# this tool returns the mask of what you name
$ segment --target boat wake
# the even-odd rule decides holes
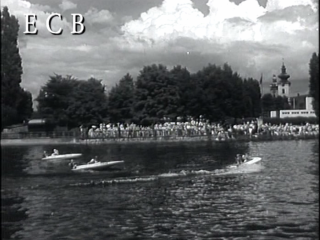
[[[68,185],[72,187],[95,186],[105,186],[117,184],[143,183],[145,182],[160,181],[163,179],[176,178],[204,175],[210,176],[221,176],[225,175],[244,174],[253,173],[258,172],[262,170],[262,166],[259,164],[251,164],[253,165],[240,166],[236,168],[232,168],[218,169],[209,171],[207,170],[182,170],[178,172],[172,172],[155,175],[136,177],[129,177],[114,179],[110,179],[98,181],[92,181],[85,183],[75,183]]]

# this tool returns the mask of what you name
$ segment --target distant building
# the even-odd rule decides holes
[[[282,118],[295,117],[316,117],[315,112],[313,109],[312,102],[313,98],[307,95],[300,96],[302,95],[298,95],[296,96],[291,98],[292,105],[292,109],[288,110],[280,110],[279,112],[275,111],[271,111],[270,113],[270,117],[278,117]]]
[[[277,81],[276,75],[273,75],[272,82],[270,85],[270,90],[271,94],[275,97],[280,96],[285,97],[289,98],[288,99],[290,105],[290,90],[291,82],[287,80],[291,77],[289,76],[291,75],[287,74],[285,66],[283,62],[281,69],[281,73],[278,75],[279,81]]]
[[[29,120],[27,125],[28,127],[28,132],[49,132],[54,130],[55,126],[54,124],[50,123],[45,119],[32,119],[30,120]]]
[[[280,80],[278,83],[278,96],[287,97],[290,105],[290,90],[291,82],[287,80],[291,77],[289,76],[291,75],[287,74],[285,64],[284,66],[284,62],[281,69],[281,73],[278,76],[278,77]]]
[[[279,118],[300,117],[316,117],[315,112],[313,108],[312,103],[313,98],[308,95],[310,94],[306,94],[300,95],[299,93],[295,96],[290,96],[290,92],[291,82],[288,80],[291,75],[287,74],[285,66],[283,62],[281,72],[278,76],[279,80],[278,82],[274,74],[270,86],[270,92],[274,97],[279,96],[287,97],[291,108],[290,110],[270,111],[270,117],[274,118],[279,117]]]

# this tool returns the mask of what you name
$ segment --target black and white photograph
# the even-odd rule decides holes
[[[284,239],[313,240],[319,239],[319,0],[11,0],[1,0],[1,240],[254,240],[280,240]]]

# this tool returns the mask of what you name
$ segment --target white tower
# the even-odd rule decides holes
[[[278,76],[279,80],[280,79],[278,83],[278,96],[282,96],[282,97],[286,96],[288,99],[290,105],[290,90],[291,82],[287,80],[290,76],[290,75],[286,73],[286,68],[284,64],[284,62],[281,69],[281,72]]]

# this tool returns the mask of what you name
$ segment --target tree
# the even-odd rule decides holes
[[[134,98],[135,98],[134,94],[135,92],[133,79],[130,74],[126,74],[119,82],[120,83],[115,85],[111,90],[108,97],[108,105],[110,120],[113,122],[121,122],[132,121],[133,115],[133,110]]]
[[[221,68],[210,64],[206,67],[205,67],[192,76],[192,83],[195,89],[193,98],[190,105],[191,116],[197,119],[202,115],[207,119],[212,121],[216,121],[220,120],[224,117],[224,113],[220,104],[221,102],[221,97],[224,98],[223,94],[226,93],[223,84],[218,82],[220,80]]]
[[[102,80],[98,80],[94,78],[91,78],[86,81],[82,80],[77,80],[75,86],[71,92],[68,105],[66,109],[66,113],[68,117],[69,123],[68,121],[69,127],[76,127],[81,125],[85,125],[98,124],[102,122],[106,119],[108,113],[107,108],[107,97],[105,93],[105,88],[102,84]]]
[[[30,92],[25,90],[21,88],[20,91],[21,91],[19,100],[18,104],[17,109],[19,119],[19,122],[22,122],[28,119],[32,116],[33,112],[33,107],[32,96]]]
[[[69,119],[67,113],[67,109],[71,100],[72,93],[77,84],[76,80],[70,76],[66,76],[65,78],[60,75],[56,75],[54,76],[50,76],[50,78],[46,85],[41,88],[38,96],[36,99],[38,102],[38,111],[42,116],[55,123],[61,126],[65,126],[68,125]]]
[[[313,53],[311,59],[310,58],[309,69],[310,78],[309,85],[309,93],[313,100],[312,105],[313,103],[313,108],[315,111],[316,116],[319,117],[319,56],[315,53]]]
[[[290,104],[289,106],[288,98],[285,96],[278,96],[273,98],[274,104],[274,109],[272,109],[277,111],[290,109]]]
[[[288,102],[288,98],[285,96],[274,96],[270,93],[266,93],[268,94],[264,94],[262,98],[262,103],[264,112],[276,111],[290,109],[290,106]]]
[[[257,80],[250,78],[248,79],[244,79],[243,86],[243,117],[257,117],[260,115],[261,111],[261,95],[259,83]]]
[[[195,119],[202,115],[207,119],[214,121],[223,121],[227,118],[231,117],[235,118],[239,118],[243,116],[243,82],[239,75],[233,72],[231,68],[228,64],[224,64],[222,68],[215,65],[210,64],[192,76],[192,83],[194,86],[194,95],[192,99],[190,99],[189,106],[191,114]]]
[[[156,65],[154,64],[150,66],[146,66],[141,70],[136,82],[136,96],[135,111],[137,115],[137,121],[138,121],[145,125],[154,123],[166,117],[173,119],[177,117],[177,111],[179,107],[179,103],[180,99],[178,87],[174,81],[173,76],[167,69],[164,65]]]
[[[269,112],[275,110],[274,103],[274,98],[272,94],[271,93],[267,93],[262,96],[262,107],[264,112]]]
[[[191,75],[189,71],[185,68],[184,68],[179,65],[173,68],[170,72],[172,75],[173,80],[178,89],[179,101],[177,112],[177,115],[181,117],[186,118],[189,114],[190,116],[190,109],[188,108],[188,104],[192,95],[192,93],[194,90],[191,83]]]
[[[88,81],[78,80],[70,76],[63,77],[59,75],[54,76],[50,76],[50,80],[41,89],[39,95],[36,100],[38,101],[38,112],[47,119],[61,126],[67,126],[68,128],[77,127],[83,124],[87,125],[90,124],[96,124],[103,121],[107,114],[107,98],[104,92],[105,91],[104,87],[101,83],[101,80],[97,80],[91,77]]]
[[[30,116],[30,109],[27,111],[20,112],[21,108],[18,109],[22,102],[26,100],[29,101],[27,104],[30,104],[30,99],[30,95],[26,93],[21,89],[20,85],[21,81],[22,69],[21,58],[19,53],[18,42],[18,38],[19,24],[17,19],[12,15],[10,15],[8,8],[5,6],[1,12],[1,110],[2,114],[1,119],[1,130],[8,125],[17,123],[21,122]],[[31,99],[31,105],[32,103],[32,97]]]

